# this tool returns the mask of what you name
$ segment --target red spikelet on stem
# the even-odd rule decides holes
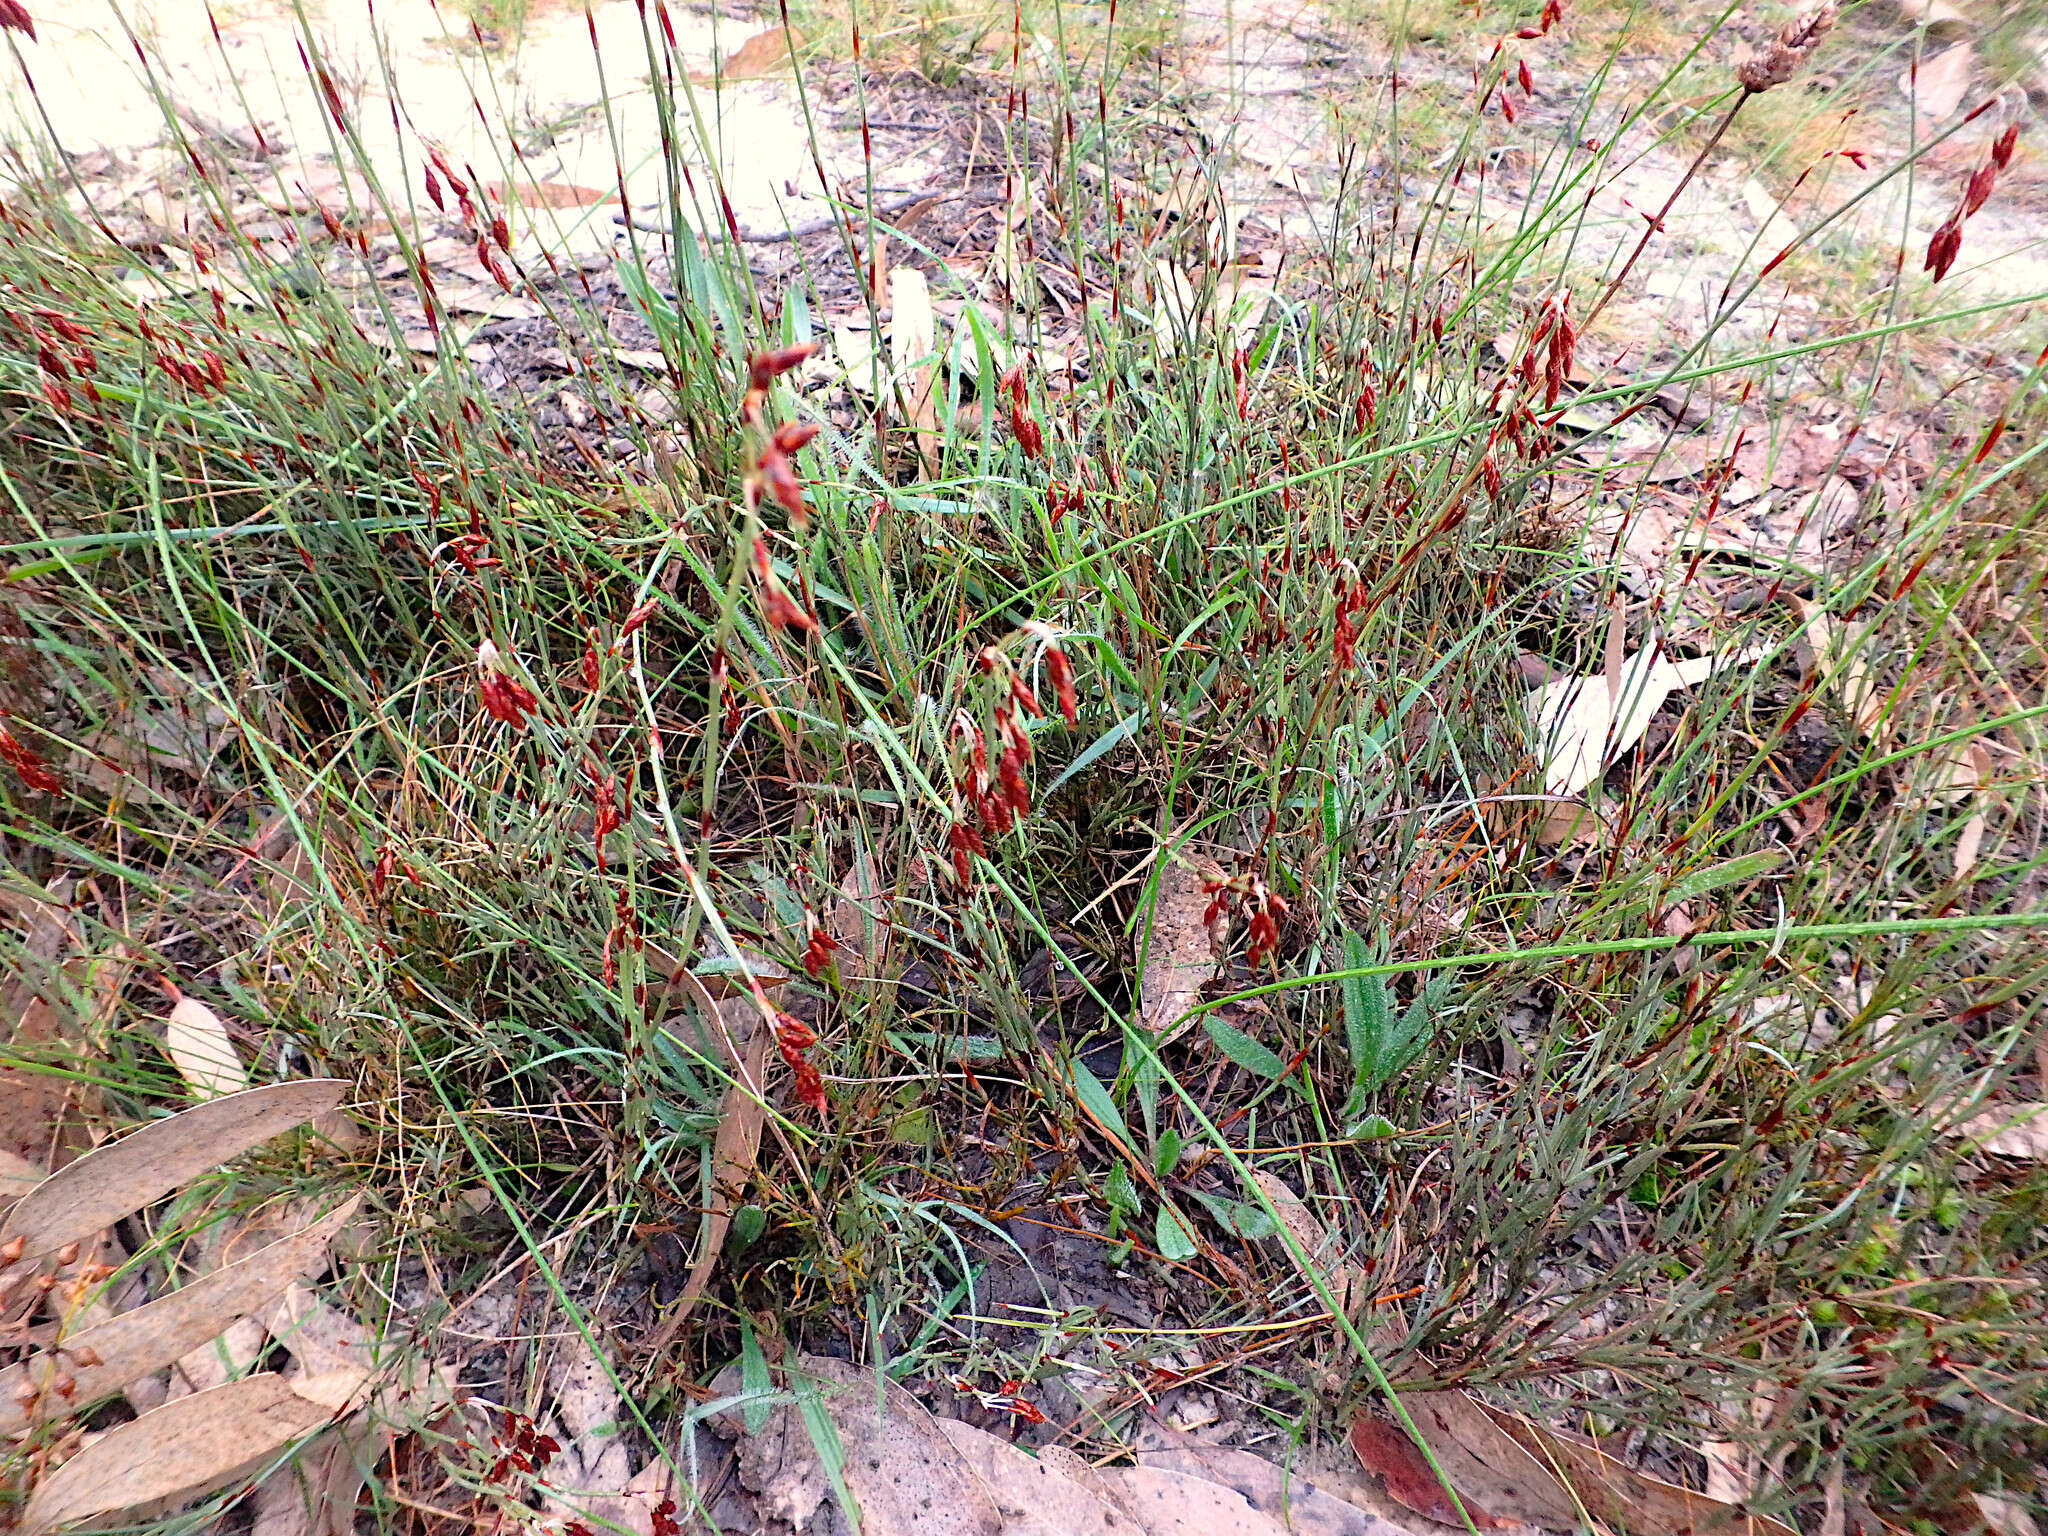
[[[33,790],[54,794],[62,791],[62,782],[43,759],[13,736],[2,719],[0,719],[0,760],[12,768],[25,786]]]

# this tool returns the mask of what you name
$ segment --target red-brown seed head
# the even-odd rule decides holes
[[[779,427],[773,435],[772,443],[776,450],[786,455],[794,454],[806,446],[818,435],[820,429],[816,423],[792,423]]]
[[[1999,168],[1995,161],[1987,161],[1974,171],[1966,186],[1962,202],[1962,211],[1964,218],[1972,215],[1980,209],[1989,198],[1994,189]]]
[[[749,391],[765,391],[776,377],[798,366],[816,350],[817,343],[805,343],[791,347],[752,354],[749,369]]]
[[[807,521],[808,511],[801,485],[785,452],[774,441],[764,449],[757,462],[760,481],[793,521],[801,525]]]
[[[1937,230],[1931,239],[1923,268],[1932,273],[1932,280],[1937,283],[1943,279],[1959,255],[1962,235],[1961,220],[1958,214],[1952,213]]]
[[[33,20],[19,0],[0,0],[0,30],[11,28],[23,32],[32,40],[37,39]]]

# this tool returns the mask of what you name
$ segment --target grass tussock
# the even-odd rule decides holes
[[[1221,1329],[1200,1364],[1292,1440],[1324,1439],[1375,1383],[1472,1385],[1693,1477],[1704,1439],[1752,1451],[1761,1510],[1807,1508],[1843,1470],[1870,1510],[1938,1523],[1970,1491],[2024,1495],[2042,1454],[2041,1226],[2048,1174],[1946,1134],[1976,1111],[2039,1094],[2040,362],[1928,401],[1913,349],[2006,314],[1894,270],[1837,325],[1755,327],[1741,308],[1780,302],[1752,250],[1694,343],[1615,356],[1599,308],[1644,224],[1605,240],[1595,194],[1651,142],[1695,157],[1741,90],[1701,45],[1641,95],[1501,114],[1513,81],[1420,91],[1426,144],[1386,93],[1269,297],[1227,219],[1172,186],[1148,76],[1171,20],[1049,12],[1054,72],[996,95],[1005,229],[980,283],[904,236],[889,259],[924,275],[946,319],[919,354],[849,370],[834,320],[859,310],[906,325],[906,292],[875,276],[876,228],[857,222],[769,290],[682,159],[697,90],[648,13],[673,159],[667,206],[603,269],[496,248],[491,273],[581,340],[582,435],[540,421],[541,394],[479,379],[421,251],[438,228],[492,242],[490,220],[385,184],[308,275],[244,233],[225,180],[195,182],[194,280],[142,262],[66,205],[68,174],[46,145],[18,145],[0,213],[0,670],[9,911],[56,902],[71,930],[57,950],[17,923],[8,965],[62,1020],[9,1064],[75,1085],[95,1125],[154,1117],[188,1093],[155,1041],[163,974],[231,1016],[252,1073],[349,1077],[359,1134],[341,1159],[261,1162],[138,1235],[138,1266],[225,1212],[342,1181],[369,1195],[377,1234],[336,1289],[367,1322],[421,1336],[511,1261],[608,1339],[647,1427],[670,1424],[755,1335],[848,1339],[905,1379],[1015,1380],[1067,1409],[1057,1429],[1107,1450],[1156,1378],[1102,1313],[984,1328],[972,1286],[1032,1222],[1093,1237],[1118,1283],[1157,1292],[1160,1348]],[[1927,461],[1823,559],[1679,560],[1646,586],[1588,515],[1646,516],[1662,481],[1591,467],[1571,406],[1680,429],[1653,401],[1689,389],[1747,405],[1682,484],[1715,510],[1756,444],[1809,425],[1792,396],[1817,376],[1853,381],[1862,416],[1911,416]],[[731,1074],[703,998],[760,986],[779,1044],[768,1126],[706,1306],[661,1353],[651,1255],[685,1249],[716,1182],[711,1153]],[[1525,701],[1533,659],[1603,689],[1614,662],[1657,645],[1741,659],[1671,699],[1563,817]],[[1371,1370],[1342,1353],[1279,1245],[1252,1167],[1296,1185],[1372,1279]],[[1141,978],[1192,887],[1218,946],[1176,1030],[1143,1029]],[[941,85],[987,87],[981,20],[947,11],[894,44],[966,57]],[[664,358],[660,405],[605,350],[604,284]],[[1792,86],[1737,119],[1801,159],[1830,132]],[[432,322],[435,350],[413,361],[402,306]],[[1105,1387],[1059,1399],[1078,1363]]]

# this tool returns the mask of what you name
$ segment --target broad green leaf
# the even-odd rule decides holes
[[[1277,1228],[1271,1217],[1257,1205],[1197,1191],[1196,1195],[1220,1225],[1237,1236],[1252,1240],[1260,1240],[1275,1235]]]
[[[1111,1096],[1098,1079],[1081,1063],[1070,1060],[1068,1064],[1069,1076],[1077,1100],[1090,1116],[1126,1145],[1132,1144],[1132,1139]]]
[[[1169,1205],[1162,1205],[1155,1222],[1155,1243],[1162,1256],[1171,1261],[1179,1262],[1195,1256],[1197,1248],[1193,1234],[1184,1221]]]
[[[1205,1020],[1205,1027],[1212,1040],[1227,1058],[1235,1064],[1262,1077],[1277,1080],[1285,1069],[1280,1057],[1247,1034],[1214,1017]]]
[[[1163,1180],[1170,1174],[1178,1162],[1184,1145],[1183,1140],[1170,1126],[1160,1135],[1154,1157],[1155,1175]]]
[[[1141,1210],[1141,1202],[1132,1182],[1128,1170],[1121,1162],[1112,1167],[1105,1181],[1104,1198],[1114,1208],[1134,1215]]]
[[[1692,872],[1675,882],[1666,896],[1666,904],[1671,905],[1708,892],[1759,877],[1777,867],[1784,859],[1780,850],[1765,850],[1730,859]]]

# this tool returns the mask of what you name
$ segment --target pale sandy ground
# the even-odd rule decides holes
[[[388,0],[373,13],[359,0],[338,0],[307,19],[369,161],[387,187],[420,190],[425,145],[439,145],[457,166],[472,165],[483,176],[613,189],[622,163],[632,201],[650,205],[662,196],[660,137],[642,20],[631,0],[594,0],[589,16],[564,5],[538,8],[521,35],[487,55],[476,47],[460,11],[415,0]],[[64,14],[39,18],[40,42],[20,46],[56,140],[74,154],[102,148],[148,166],[150,148],[165,139],[161,97],[234,131],[254,120],[309,168],[331,152],[333,129],[301,52],[301,19],[284,3],[232,3],[217,8],[221,39],[216,43],[203,0],[150,0],[134,7],[82,0]],[[820,185],[794,83],[784,76],[694,87],[697,112],[741,224],[768,229],[821,212]],[[710,76],[714,56],[731,54],[763,26],[759,21],[677,10],[672,19],[692,72]],[[0,133],[37,132],[39,114],[17,71],[0,62]],[[858,137],[821,125],[820,145],[829,176],[859,180]],[[572,246],[609,245],[612,208],[563,218],[560,236]],[[140,40],[156,67],[146,78],[131,38]],[[508,148],[516,140],[528,150],[516,172]]]
[[[461,9],[420,0],[338,0],[301,14],[283,0],[230,0],[216,8],[218,42],[204,0],[83,0],[39,7],[40,41],[15,40],[35,84],[0,56],[0,135],[43,134],[42,117],[67,151],[115,150],[139,180],[173,161],[164,146],[164,101],[234,131],[256,119],[306,176],[331,157],[334,131],[301,51],[301,30],[315,37],[366,155],[387,187],[419,194],[427,144],[487,178],[613,189],[623,164],[630,201],[649,207],[665,195],[648,42],[633,0],[594,0],[589,9],[543,2],[503,49],[478,50]],[[1305,239],[1328,238],[1335,165],[1334,85],[1373,76],[1386,62],[1342,51],[1316,5],[1297,0],[1188,0],[1178,63],[1196,89],[1190,127],[1231,162],[1231,197]],[[701,124],[700,171],[716,163],[739,223],[764,232],[823,213],[822,191],[854,198],[865,181],[858,136],[834,113],[813,110],[817,155],[791,75],[710,85],[711,67],[767,25],[765,13],[671,10],[696,85],[682,104]],[[1668,221],[1669,235],[1630,283],[1626,324],[1680,344],[1702,329],[1729,274],[1750,269],[1845,196],[1857,178],[1845,161],[1780,208],[1787,173],[1720,159],[1692,184]],[[1910,303],[1944,309],[1982,300],[2048,295],[2040,179],[2021,197],[2009,190],[1972,218],[1959,270],[1936,294],[1909,281]],[[1611,168],[1577,237],[1571,260],[1587,277],[1632,242],[1683,168],[1677,157],[1652,148]],[[1839,238],[1905,254],[1910,273],[1972,163],[1966,156],[1873,196]],[[1730,345],[1750,346],[1790,308],[1853,311],[1855,293],[1788,295],[1774,286],[1720,333]],[[527,238],[585,253],[609,248],[617,234],[610,206],[540,214]],[[877,184],[911,191],[934,184],[937,171],[914,156],[873,167]],[[1509,196],[1490,199],[1482,212],[1496,238],[1510,233],[1526,212]],[[2003,334],[2016,351],[2038,346],[2042,323],[2025,317]],[[2023,143],[2023,156],[2048,154],[2038,123]],[[145,76],[135,40],[156,64]],[[699,220],[717,217],[707,197]]]

